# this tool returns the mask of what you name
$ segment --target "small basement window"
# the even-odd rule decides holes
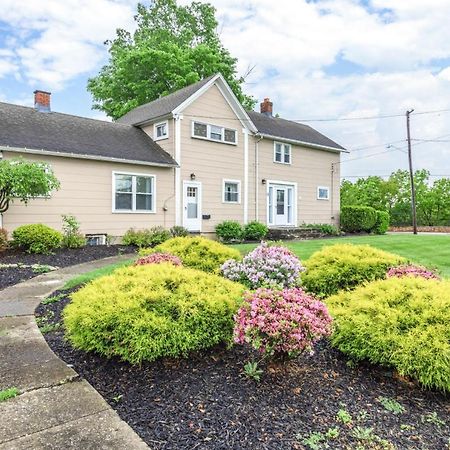
[[[192,137],[202,139],[211,140],[216,142],[220,142],[230,144],[237,144],[237,132],[236,130],[214,125],[197,122],[193,122],[192,131]]]
[[[167,139],[169,135],[168,130],[168,120],[164,122],[158,123],[154,125],[154,140],[156,140]]]
[[[240,201],[240,181],[236,180],[224,180],[223,191],[223,201],[226,203],[239,203]]]
[[[107,239],[107,234],[86,234],[86,245],[91,246],[106,245]]]
[[[320,200],[329,200],[329,188],[327,187],[319,186],[317,189],[317,199]]]

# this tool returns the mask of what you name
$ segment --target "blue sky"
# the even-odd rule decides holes
[[[284,0],[282,4],[268,0],[210,0],[216,6],[221,38],[224,44],[239,60],[239,69],[242,74],[250,66],[256,66],[244,89],[259,99],[270,97],[274,103],[274,108],[283,118],[300,119],[340,119],[308,123],[354,152],[343,158],[342,173],[347,176],[374,174],[387,174],[398,168],[405,168],[407,161],[404,152],[386,145],[395,141],[397,147],[405,148],[405,117],[377,119],[341,120],[363,117],[402,114],[410,107],[420,113],[450,109],[450,2],[446,0],[314,0]],[[97,118],[105,118],[101,112],[91,110],[92,99],[85,89],[88,78],[95,75],[107,59],[107,50],[102,42],[114,36],[117,26],[132,30],[136,2],[123,0],[1,0],[2,10],[0,17],[0,100],[32,106],[34,88],[52,91],[52,110]],[[415,167],[429,169],[434,175],[450,174],[450,142],[434,142],[414,141],[417,146],[414,150]],[[450,141],[450,111],[413,115],[412,130],[414,139]]]

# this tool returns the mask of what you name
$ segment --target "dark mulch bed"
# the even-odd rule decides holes
[[[59,330],[45,334],[47,342],[55,353],[69,364],[97,390],[119,414],[153,449],[324,449],[447,449],[450,435],[450,397],[434,392],[422,390],[413,384],[379,368],[362,365],[353,368],[341,353],[322,343],[313,357],[305,356],[284,366],[270,365],[259,384],[242,376],[242,367],[250,356],[242,347],[236,347],[231,350],[217,348],[180,360],[163,360],[135,367],[128,364],[75,350],[63,339],[63,331]],[[36,312],[39,322],[59,323],[61,311],[69,301],[66,295],[56,303],[39,306]],[[340,435],[335,439],[328,438],[315,448],[303,443],[314,432],[324,433],[336,427]],[[395,414],[385,409],[379,401],[380,397],[394,399],[406,408],[402,414]],[[346,425],[336,419],[339,409],[347,411],[352,417],[351,423]]]
[[[34,265],[60,267],[65,267],[126,253],[136,253],[136,248],[131,246],[115,245],[108,246],[88,246],[78,249],[61,249],[56,251],[50,255],[44,255],[30,254],[14,249],[7,250],[0,253],[0,264],[13,264]],[[19,267],[0,268],[0,289],[13,285],[43,273],[39,268]]]

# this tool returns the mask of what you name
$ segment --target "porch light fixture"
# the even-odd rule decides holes
[[[266,179],[262,179],[262,181],[261,181],[264,186],[267,182],[267,180]]]
[[[190,175],[190,179],[193,180],[197,179],[196,178],[196,177],[195,173],[191,173]]]

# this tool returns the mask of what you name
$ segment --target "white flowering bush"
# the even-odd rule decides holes
[[[300,280],[300,273],[305,270],[299,259],[287,248],[280,246],[270,246],[266,243],[263,243],[246,255],[241,262],[232,259],[225,262],[221,267],[221,272],[224,277],[233,281],[239,282],[251,289],[256,289],[261,287],[274,288],[280,288],[293,287],[298,285]]]

